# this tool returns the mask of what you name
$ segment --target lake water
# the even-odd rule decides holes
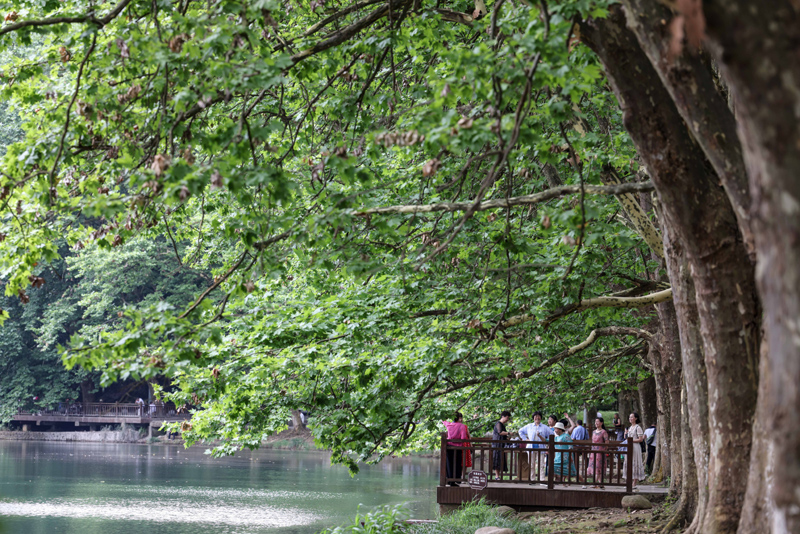
[[[271,450],[239,453],[233,457],[218,459],[205,455],[203,446],[186,450],[179,446],[97,443],[21,442],[0,441],[0,531],[4,534],[212,534],[313,534],[324,528],[347,523],[359,509],[369,511],[381,505],[407,502],[414,518],[433,518],[435,514],[435,488],[438,482],[438,461],[430,459],[391,459],[374,466],[364,466],[354,479],[343,466],[331,466],[327,453]]]

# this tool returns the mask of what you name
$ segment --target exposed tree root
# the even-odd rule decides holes
[[[664,474],[663,465],[661,465],[656,472],[651,475],[649,479],[649,483],[656,484],[661,484],[664,480]]]
[[[690,517],[690,508],[688,499],[681,498],[678,503],[672,515],[660,532],[660,534],[667,534],[673,531],[685,527]]]

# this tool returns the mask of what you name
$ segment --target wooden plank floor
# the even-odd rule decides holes
[[[473,490],[465,483],[458,487],[444,486],[437,486],[437,503],[441,505],[456,505],[483,497],[490,503],[509,506],[522,510],[529,507],[568,508],[621,507],[622,498],[626,495],[625,488],[617,486],[603,489],[583,489],[581,484],[567,486],[557,485],[550,491],[545,486],[535,485],[490,482],[485,490]],[[640,484],[638,493],[646,497],[667,494],[668,488]]]

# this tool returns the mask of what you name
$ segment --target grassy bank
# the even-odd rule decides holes
[[[518,534],[540,534],[544,532],[536,525],[522,520],[514,514],[503,514],[501,509],[487,504],[483,500],[465,504],[458,511],[442,516],[434,523],[411,524],[404,522],[408,517],[408,513],[403,506],[386,506],[368,513],[358,513],[351,524],[323,531],[319,534],[473,534],[477,529],[489,526],[512,529]]]

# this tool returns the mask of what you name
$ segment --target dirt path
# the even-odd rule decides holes
[[[546,534],[567,534],[596,533],[609,534],[650,533],[659,532],[666,522],[669,516],[668,511],[663,504],[659,504],[650,510],[639,510],[629,511],[617,508],[592,508],[584,510],[554,510],[523,513],[519,515],[541,527]]]

